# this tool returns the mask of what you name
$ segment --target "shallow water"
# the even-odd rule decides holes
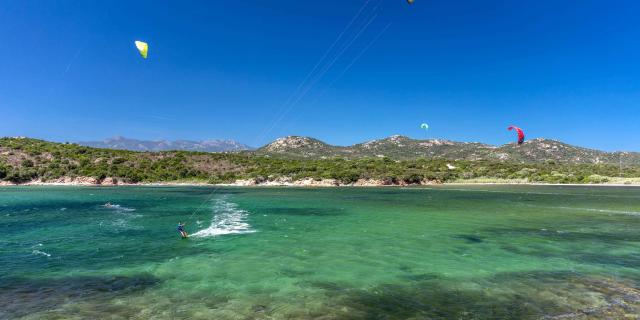
[[[75,188],[71,187],[0,187],[0,225],[4,233],[0,239],[0,318],[15,319],[99,318],[122,319],[554,319],[604,319],[638,315],[640,269],[640,188],[535,186],[450,186],[426,188],[339,188],[331,189],[160,187]],[[184,221],[192,237],[183,241],[175,229],[178,221]],[[117,205],[109,208],[102,206],[106,201]]]

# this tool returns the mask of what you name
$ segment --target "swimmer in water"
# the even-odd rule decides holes
[[[183,223],[179,222],[178,225],[177,229],[180,234],[182,238],[187,238],[188,236],[187,232],[184,230],[184,226],[185,226]]]
[[[112,202],[106,202],[108,203],[104,204],[104,207],[112,207],[114,206],[110,203]]]

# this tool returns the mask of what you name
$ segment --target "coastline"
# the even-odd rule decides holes
[[[115,178],[106,178],[102,180],[89,177],[64,178],[48,181],[35,180],[23,183],[16,183],[5,181],[0,181],[0,187],[7,186],[75,186],[98,187],[139,186],[159,187],[168,186],[233,187],[348,187],[410,187],[433,186],[498,186],[502,185],[545,186],[586,186],[609,187],[640,187],[640,182],[633,181],[626,183],[614,182],[592,183],[550,183],[532,182],[520,180],[494,180],[490,181],[474,180],[458,180],[450,182],[424,181],[417,183],[392,182],[374,179],[361,179],[352,183],[346,183],[333,179],[325,179],[317,180],[310,178],[295,180],[287,178],[281,178],[273,180],[241,179],[231,183],[220,183],[216,184],[194,181],[141,182],[137,183],[122,182]]]

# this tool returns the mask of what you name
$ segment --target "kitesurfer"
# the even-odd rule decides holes
[[[185,224],[181,223],[183,222],[178,222],[178,226],[177,229],[180,234],[182,238],[187,238],[188,236],[187,232],[184,229]]]

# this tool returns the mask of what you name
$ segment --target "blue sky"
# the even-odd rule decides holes
[[[447,1],[417,0],[410,7],[404,0],[336,1],[248,0],[220,1],[64,1],[0,1],[0,136],[22,135],[57,141],[95,140],[117,135],[145,139],[191,139],[230,138],[256,146],[283,135],[309,135],[333,144],[346,145],[395,134],[500,144],[513,141],[516,135],[505,128],[512,123],[525,129],[529,138],[544,137],[604,150],[640,150],[640,26],[638,1]],[[144,40],[150,44],[149,59],[143,60],[137,53],[132,41]],[[426,135],[418,126],[425,121],[432,127]]]

